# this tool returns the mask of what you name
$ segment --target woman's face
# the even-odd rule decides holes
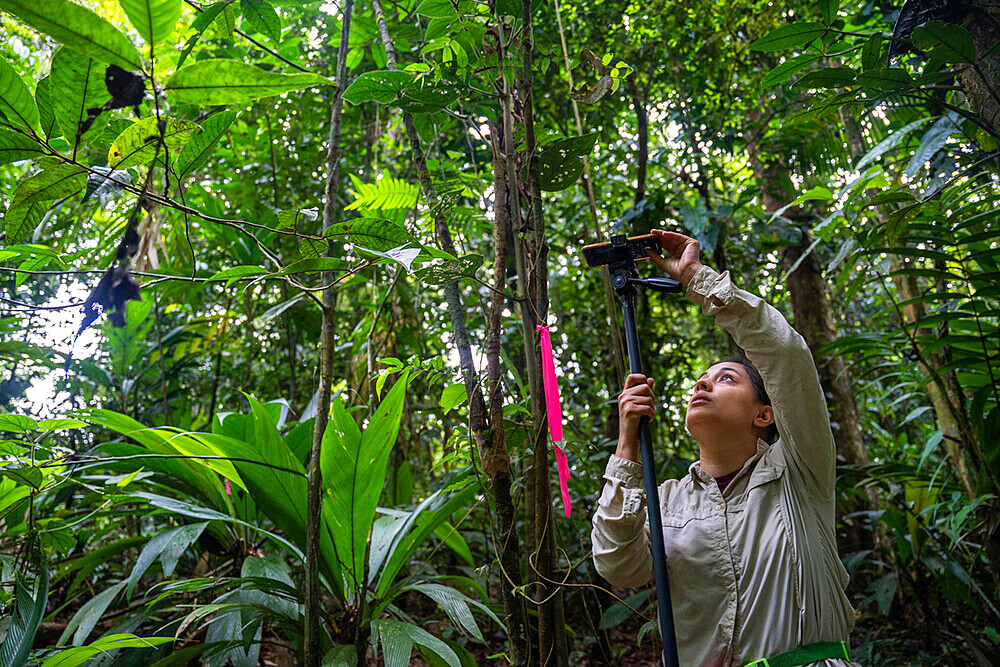
[[[688,405],[686,427],[699,442],[706,438],[714,440],[720,434],[731,434],[735,438],[743,438],[766,426],[773,418],[757,398],[753,385],[745,368],[738,363],[722,362],[712,366],[698,379]]]

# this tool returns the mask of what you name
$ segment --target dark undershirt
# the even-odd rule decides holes
[[[718,477],[714,477],[714,478],[718,485],[721,493],[724,493],[727,487],[737,475],[740,471],[739,469],[732,472]]]

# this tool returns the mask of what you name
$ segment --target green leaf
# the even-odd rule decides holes
[[[41,221],[45,212],[49,206],[49,202],[47,203],[11,204],[5,215],[3,229],[7,243],[18,243],[26,240]]]
[[[876,32],[870,36],[863,46],[861,58],[862,62],[862,68],[864,71],[881,68],[882,63],[882,50],[883,38],[881,33]]]
[[[84,644],[97,623],[114,600],[126,585],[127,581],[121,581],[111,586],[90,599],[80,607],[66,626],[57,643],[62,645],[72,636],[72,643],[78,646]]]
[[[380,642],[383,650],[385,667],[408,667],[414,644],[424,646],[440,657],[451,667],[462,667],[459,658],[447,644],[422,628],[412,624],[388,618],[372,621],[373,642],[377,647]]]
[[[419,199],[420,193],[419,186],[383,174],[380,178],[371,183],[365,183],[356,178],[353,179],[356,191],[351,193],[357,198],[346,206],[344,210],[353,210],[364,209],[376,211],[382,210],[407,209],[415,207]]]
[[[80,124],[87,120],[89,116],[88,110],[101,107],[110,97],[105,82],[106,66],[91,58],[64,47],[60,47],[53,57],[50,77],[52,90],[57,92],[52,97],[52,103],[57,125],[63,135],[71,145],[76,145]],[[81,139],[86,141],[100,133],[107,123],[107,115],[100,115]]]
[[[355,79],[347,88],[344,93],[344,99],[354,104],[359,104],[373,101],[385,104],[394,102],[408,84],[412,83],[413,75],[404,71],[379,70],[364,73]]]
[[[927,122],[932,118],[923,118],[912,122],[897,130],[874,146],[869,152],[860,159],[854,170],[860,172],[888,151],[898,146],[906,137],[911,132]]]
[[[34,130],[39,122],[39,113],[35,102],[28,88],[13,67],[4,58],[0,57],[0,114],[13,126],[30,132]]]
[[[484,644],[485,640],[469,606],[474,605],[489,612],[488,608],[455,589],[441,584],[431,583],[421,583],[407,587],[408,590],[415,590],[428,596],[441,607],[456,626]],[[500,620],[490,611],[489,614],[501,625]]]
[[[23,467],[0,468],[0,475],[9,479],[20,485],[28,486],[35,490],[41,489],[43,478],[41,470],[36,467],[28,466]]]
[[[53,167],[35,174],[19,183],[12,194],[12,207],[38,203],[44,203],[75,194],[84,188],[86,183],[86,172],[82,167],[72,164],[58,164]]]
[[[222,2],[216,3],[221,5],[221,11],[212,23],[215,30],[220,36],[231,41],[233,37],[236,26],[236,15],[233,3],[227,0],[223,0]]]
[[[291,229],[297,230],[299,225],[305,221],[314,222],[318,221],[318,210],[315,208],[303,208],[301,209],[293,209],[280,211],[277,216],[278,221],[277,228],[282,230]]]
[[[380,597],[387,596],[398,574],[428,537],[456,511],[469,503],[478,491],[477,485],[467,481],[464,486],[455,491],[450,497],[445,497],[442,491],[436,492],[419,504],[416,508],[404,516],[404,520],[389,537],[389,545],[383,547],[380,553],[376,553],[373,545],[370,561],[369,584],[377,580],[377,592]]]
[[[146,42],[151,47],[166,41],[173,33],[181,13],[182,5],[182,0],[119,0],[119,3],[133,26]]]
[[[79,646],[63,650],[48,658],[42,663],[41,667],[76,667],[99,655],[126,648],[148,648],[176,641],[174,637],[156,637],[142,638],[126,633],[117,633],[102,637],[87,646]]]
[[[43,77],[38,83],[35,92],[35,99],[39,114],[41,128],[45,136],[51,140],[55,137],[54,131],[56,127],[56,119],[54,111],[54,101],[51,92],[51,75]]]
[[[916,27],[912,33],[911,38],[915,45],[923,51],[933,51],[933,56],[937,57],[950,64],[976,63],[977,51],[971,36],[961,25],[940,21],[930,21]]]
[[[281,20],[273,6],[265,0],[240,0],[240,4],[244,18],[251,24],[256,31],[267,36],[274,42],[280,42],[281,26]]]
[[[450,385],[443,390],[439,405],[444,413],[449,412],[467,399],[467,392],[464,384],[458,383]]]
[[[912,77],[906,70],[899,68],[883,68],[875,70],[868,70],[858,75],[854,82],[859,85],[886,91],[892,91],[901,90],[910,87],[914,84]]]
[[[819,59],[820,54],[805,53],[789,58],[774,68],[765,75],[761,82],[761,86],[766,88],[786,82],[794,75]]]
[[[10,130],[4,129],[0,129],[0,165],[31,158],[37,157],[44,152],[38,143],[30,138],[20,133]]]
[[[834,88],[846,86],[854,81],[856,73],[852,68],[844,66],[838,67],[829,67],[811,71],[795,82],[794,86],[806,88]]]
[[[811,21],[802,21],[782,26],[752,42],[750,46],[750,50],[763,51],[772,51],[804,46],[808,44],[825,33],[827,29],[822,23]]]
[[[193,135],[190,142],[182,149],[176,160],[176,172],[183,176],[195,171],[205,164],[211,155],[212,150],[238,116],[238,113],[231,111],[222,111],[211,116],[200,124],[200,130]]]
[[[926,162],[932,159],[945,145],[951,136],[961,131],[958,124],[959,116],[952,111],[938,119],[928,130],[910,160],[904,172],[908,178],[913,178],[919,170],[923,168]]]
[[[456,17],[458,13],[455,4],[450,0],[422,0],[417,4],[416,12],[421,15],[431,18],[442,18],[446,19]]]
[[[581,136],[558,140],[545,145],[539,149],[537,157],[538,179],[542,190],[551,191],[557,191],[566,189],[578,180],[583,171],[584,166],[582,157],[587,155],[592,151],[597,139],[597,133],[590,133]]]
[[[839,9],[840,0],[819,0],[820,10],[824,22],[828,25],[832,23],[837,17],[837,13]]]
[[[453,282],[465,277],[474,277],[478,269],[483,265],[485,258],[481,255],[471,253],[455,259],[447,259],[441,262],[420,268],[413,273],[423,282],[433,285],[439,285]]]
[[[279,94],[332,83],[327,78],[311,73],[285,74],[268,71],[240,61],[221,59],[206,59],[181,68],[166,82],[165,90],[175,102],[197,105],[242,105],[257,99],[274,96]]]
[[[49,573],[47,565],[43,558],[40,564],[41,572],[36,580],[34,595],[22,581],[23,574],[17,576],[15,588],[15,602],[8,613],[10,620],[5,638],[0,648],[0,663],[7,667],[25,667],[28,663],[32,646],[45,611],[49,593]]]
[[[131,71],[142,70],[142,59],[131,41],[108,22],[90,10],[67,0],[0,0],[0,8],[5,9],[36,29],[52,37],[57,41],[83,54],[102,62],[114,64]]]
[[[405,374],[397,380],[375,412],[362,435],[340,400],[333,402],[331,417],[323,436],[320,462],[325,491],[331,499],[333,524],[331,528],[337,553],[344,565],[349,588],[356,590],[363,585],[369,537],[381,491],[385,482],[388,458],[398,435],[400,420],[408,378]]]
[[[159,124],[156,117],[149,117],[135,122],[121,133],[114,141],[108,152],[108,164],[115,169],[121,169],[150,162],[158,155],[162,158],[163,148],[160,144],[161,139]],[[194,122],[172,118],[166,118],[161,141],[167,150],[175,150],[189,143],[193,137],[192,132],[199,127]]]
[[[181,555],[202,533],[207,526],[207,522],[184,525],[162,531],[147,542],[139,555],[128,579],[125,594],[126,600],[131,599],[134,590],[143,575],[152,563],[157,559],[161,560],[163,577],[167,578],[172,574]]]
[[[85,427],[85,423],[79,420],[66,418],[53,418],[41,420],[38,424],[38,428],[50,431],[73,429]]]
[[[630,617],[633,613],[632,609],[641,608],[649,598],[655,591],[655,589],[648,589],[632,595],[623,602],[616,603],[604,611],[599,622],[598,629],[605,630],[615,627]]]
[[[226,286],[227,288],[234,282],[247,277],[268,274],[267,270],[259,266],[253,265],[241,265],[239,266],[231,267],[220,271],[208,278],[209,281],[223,280],[227,281]]]

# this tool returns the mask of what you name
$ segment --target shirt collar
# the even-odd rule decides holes
[[[733,481],[734,482],[743,477],[748,470],[753,468],[758,460],[773,446],[760,438],[758,438],[756,451],[754,455],[747,459],[736,476]],[[699,460],[692,463],[689,467],[689,473],[693,479],[696,479],[705,484],[715,484],[714,478],[702,469]]]

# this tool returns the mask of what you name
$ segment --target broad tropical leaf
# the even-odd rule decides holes
[[[21,160],[39,157],[43,152],[40,144],[28,137],[18,132],[6,129],[0,129],[0,165]]]
[[[200,130],[195,133],[188,144],[183,147],[176,160],[175,169],[177,173],[183,176],[200,168],[210,157],[213,149],[219,140],[238,116],[237,112],[229,111],[224,111],[211,116],[201,123]]]
[[[386,667],[405,667],[409,665],[414,644],[418,644],[431,650],[451,667],[462,667],[459,658],[445,642],[432,635],[424,629],[410,623],[387,618],[372,621],[373,642],[376,646],[376,654],[380,643],[384,654],[384,663]]]
[[[30,653],[36,633],[44,615],[49,593],[49,573],[47,565],[43,560],[40,573],[36,580],[34,594],[18,576],[15,586],[15,602],[5,638],[0,648],[0,662],[7,667],[23,667],[28,664]]]
[[[268,71],[239,61],[220,59],[206,59],[181,68],[167,82],[165,88],[173,101],[196,105],[242,105],[257,99],[331,83],[328,79],[317,74],[308,73],[284,74]]]
[[[35,102],[28,88],[14,69],[6,60],[0,57],[0,123],[4,117],[7,123],[17,128],[31,132],[35,129],[39,121],[39,113]]]
[[[363,435],[340,401],[334,401],[331,417],[323,437],[321,467],[326,494],[330,497],[333,511],[333,535],[338,555],[346,566],[351,587],[356,589],[363,584],[369,535],[375,516],[378,500],[385,481],[388,457],[396,441],[408,377],[404,375],[395,382],[376,411]]]
[[[199,125],[190,121],[171,118],[166,118],[162,138],[157,118],[150,117],[135,122],[117,137],[109,150],[108,157],[109,165],[117,170],[150,162],[158,155],[162,157],[164,149],[171,151],[178,149],[191,141],[193,132]]]
[[[177,24],[183,4],[181,0],[118,0],[121,6],[131,23],[150,47],[161,43],[171,36]]]
[[[81,124],[90,117],[88,109],[98,109],[109,99],[110,95],[105,84],[105,76],[106,66],[94,59],[81,54],[66,47],[59,48],[53,57],[50,78],[50,84],[57,93],[51,97],[56,123],[63,135],[74,146]],[[99,116],[83,136],[86,140],[98,134],[106,123],[106,116]]]
[[[108,22],[90,10],[67,0],[0,0],[0,8],[7,10],[28,24],[74,50],[102,62],[114,64],[134,72],[142,69],[142,58],[130,40]]]

